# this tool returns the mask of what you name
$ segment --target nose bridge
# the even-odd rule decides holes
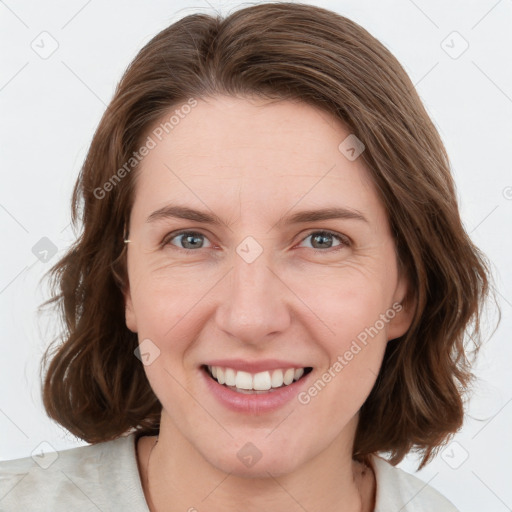
[[[256,343],[264,339],[266,335],[283,331],[288,325],[290,321],[290,315],[288,311],[285,286],[277,276],[277,272],[273,268],[272,257],[269,252],[257,247],[254,240],[249,239],[242,242],[238,247],[233,259],[233,268],[229,275],[223,288],[222,297],[217,309],[217,326],[236,338],[249,343]]]

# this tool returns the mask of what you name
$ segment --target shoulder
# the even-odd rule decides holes
[[[127,511],[148,512],[139,478],[135,452],[135,440],[134,433],[111,441],[13,460],[0,462],[0,509],[6,512],[22,510],[39,511],[78,511],[101,510],[105,512],[115,509]]]
[[[438,512],[459,512],[457,508],[446,498],[435,489],[420,479],[409,473],[392,465],[384,459],[376,455],[372,455],[371,460],[376,479],[376,495],[375,512],[386,512],[390,510],[400,510],[404,512],[430,512],[434,510]]]

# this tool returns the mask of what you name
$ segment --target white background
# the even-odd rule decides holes
[[[70,193],[95,129],[121,75],[138,50],[158,32],[187,13],[220,11],[223,15],[243,4],[201,0],[194,1],[102,2],[94,1],[42,2],[0,2],[0,29],[2,60],[0,71],[1,139],[0,168],[0,227],[2,235],[0,277],[1,353],[0,366],[0,461],[29,455],[44,441],[57,450],[84,444],[46,418],[40,401],[39,362],[42,352],[59,326],[57,317],[39,318],[35,311],[48,292],[37,281],[61,257],[75,236],[70,227]],[[510,53],[512,46],[512,2],[508,0],[454,1],[396,0],[324,1],[309,2],[333,10],[359,23],[389,48],[409,73],[449,152],[464,224],[472,239],[492,260],[503,317],[499,328],[483,349],[477,368],[478,381],[463,429],[456,436],[453,443],[417,476],[445,494],[462,511],[512,511],[512,472],[509,465],[512,453],[512,388],[509,367],[512,357],[510,334],[512,326],[512,272],[510,262],[512,250],[512,71]],[[48,237],[59,250],[48,262],[40,261],[31,250],[42,237]],[[57,50],[44,60],[32,48],[45,37],[45,48],[50,48],[52,37],[58,44]],[[398,466],[414,473],[417,461],[412,454]],[[457,58],[452,58],[465,42],[452,32],[457,31],[470,47]]]

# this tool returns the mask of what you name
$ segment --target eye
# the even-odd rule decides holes
[[[205,235],[201,233],[193,231],[181,231],[183,232],[169,234],[162,242],[162,247],[170,244],[175,245],[180,249],[184,250],[195,249],[199,249],[203,248],[204,240],[208,240]],[[177,241],[176,243],[172,242],[176,239]]]
[[[345,247],[350,246],[350,240],[346,236],[329,231],[323,230],[312,232],[307,236],[303,239],[303,242],[311,237],[312,248],[317,250],[328,249],[334,248],[334,250],[339,250]],[[339,244],[334,246],[333,245],[333,239],[338,240]]]
[[[171,233],[164,238],[161,245],[164,247],[168,245],[174,245],[180,250],[187,251],[200,249],[212,246],[205,235],[199,232],[193,231],[183,231],[175,233]],[[329,249],[338,250],[350,246],[350,242],[349,237],[329,231],[322,230],[312,232],[301,241],[303,242],[311,237],[312,248],[318,251],[325,252]],[[333,240],[337,240],[338,244],[333,246]],[[210,245],[204,246],[205,239]]]

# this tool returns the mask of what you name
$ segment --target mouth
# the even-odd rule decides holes
[[[312,371],[313,367],[289,368],[281,368],[253,373],[220,366],[203,365],[202,370],[207,374],[209,378],[226,388],[241,394],[268,394],[287,387],[302,379]]]

